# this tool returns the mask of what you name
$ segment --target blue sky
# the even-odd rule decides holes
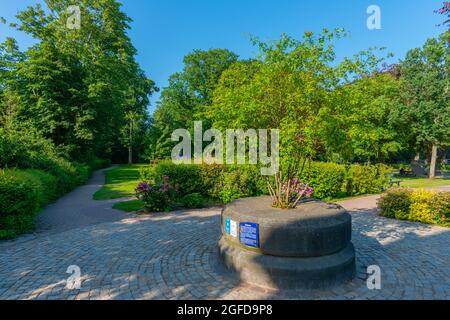
[[[351,33],[351,37],[340,42],[336,49],[339,57],[347,56],[370,47],[387,47],[388,51],[395,54],[394,61],[402,58],[409,49],[422,45],[427,38],[436,36],[445,29],[437,26],[444,18],[433,12],[442,5],[442,0],[259,0],[122,0],[124,10],[133,20],[130,36],[139,53],[138,60],[148,76],[154,80],[160,88],[166,86],[168,77],[181,69],[183,56],[194,49],[227,48],[246,58],[252,57],[256,53],[245,35],[251,34],[266,39],[278,38],[283,32],[299,38],[305,31],[319,31],[323,28],[343,27]],[[40,0],[0,0],[0,15],[10,20],[20,10]],[[366,28],[367,6],[375,4],[381,8],[382,30],[370,30]],[[0,25],[0,42],[7,36],[15,36],[24,49],[31,44],[32,40],[25,36],[8,30],[4,25]],[[153,111],[158,95],[152,97]]]

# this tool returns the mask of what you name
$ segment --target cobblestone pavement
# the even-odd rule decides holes
[[[22,237],[14,241],[0,242],[0,299],[272,299],[450,299],[450,229],[385,219],[377,216],[375,211],[377,196],[373,196],[345,201],[340,203],[352,213],[354,230],[353,239],[357,252],[358,276],[353,282],[327,290],[305,291],[270,291],[242,283],[222,266],[217,256],[217,242],[220,236],[220,208],[176,212],[164,215],[143,217],[129,216],[111,209],[113,201],[91,201],[92,195],[103,183],[103,173],[99,170],[87,185],[79,188],[44,210],[37,221],[37,231],[34,235]],[[373,291],[366,289],[366,271],[368,265],[380,265],[382,273],[382,289]],[[81,289],[70,290],[66,288],[69,277],[68,267],[76,265],[81,269]]]
[[[220,208],[193,211],[182,211],[160,216],[146,217],[134,217],[118,221],[98,224],[57,233],[41,234],[35,237],[0,243],[0,299],[279,299],[450,299],[450,233],[448,229],[386,219],[376,216],[370,208],[353,208],[354,229],[353,240],[357,251],[358,275],[353,282],[327,290],[307,291],[269,291],[244,284],[223,268],[217,257],[217,242],[220,234],[219,223]],[[368,265],[380,265],[382,272],[382,289],[373,291],[367,289],[365,272]],[[69,276],[66,272],[70,265],[77,265],[81,268],[82,284],[79,290],[66,290],[66,282]],[[344,206],[351,208],[351,202],[343,202]]]

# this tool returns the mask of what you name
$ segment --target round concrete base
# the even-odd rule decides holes
[[[290,210],[275,209],[271,207],[271,197],[257,197],[237,200],[226,206],[222,212],[222,231],[223,235],[219,243],[220,254],[227,267],[237,273],[243,281],[256,285],[276,289],[312,289],[329,287],[352,279],[355,274],[355,251],[351,241],[352,224],[350,215],[339,205],[318,201],[310,201],[300,204],[296,209]]]
[[[355,250],[351,243],[343,250],[337,253],[331,255],[319,257],[300,258],[278,257],[266,255],[260,253],[244,250],[240,247],[233,245],[223,237],[219,243],[219,252],[227,268],[236,272],[241,280],[250,284],[273,289],[322,289],[327,288],[352,280],[355,274]]]

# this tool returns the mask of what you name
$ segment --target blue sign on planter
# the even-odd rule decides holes
[[[230,235],[231,227],[231,220],[230,218],[226,218],[225,223],[225,231],[227,235]]]
[[[249,222],[243,222],[241,223],[240,224],[240,243],[247,246],[257,248],[259,248],[259,225],[255,223]]]

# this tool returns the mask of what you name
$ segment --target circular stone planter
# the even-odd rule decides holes
[[[237,200],[231,203],[222,210],[222,237],[219,243],[219,251],[222,258],[228,268],[238,273],[242,281],[252,284],[275,289],[312,289],[329,287],[353,279],[355,272],[355,251],[351,241],[352,224],[350,215],[340,205],[318,201],[310,201],[300,204],[296,209],[286,210],[272,208],[270,196]]]

